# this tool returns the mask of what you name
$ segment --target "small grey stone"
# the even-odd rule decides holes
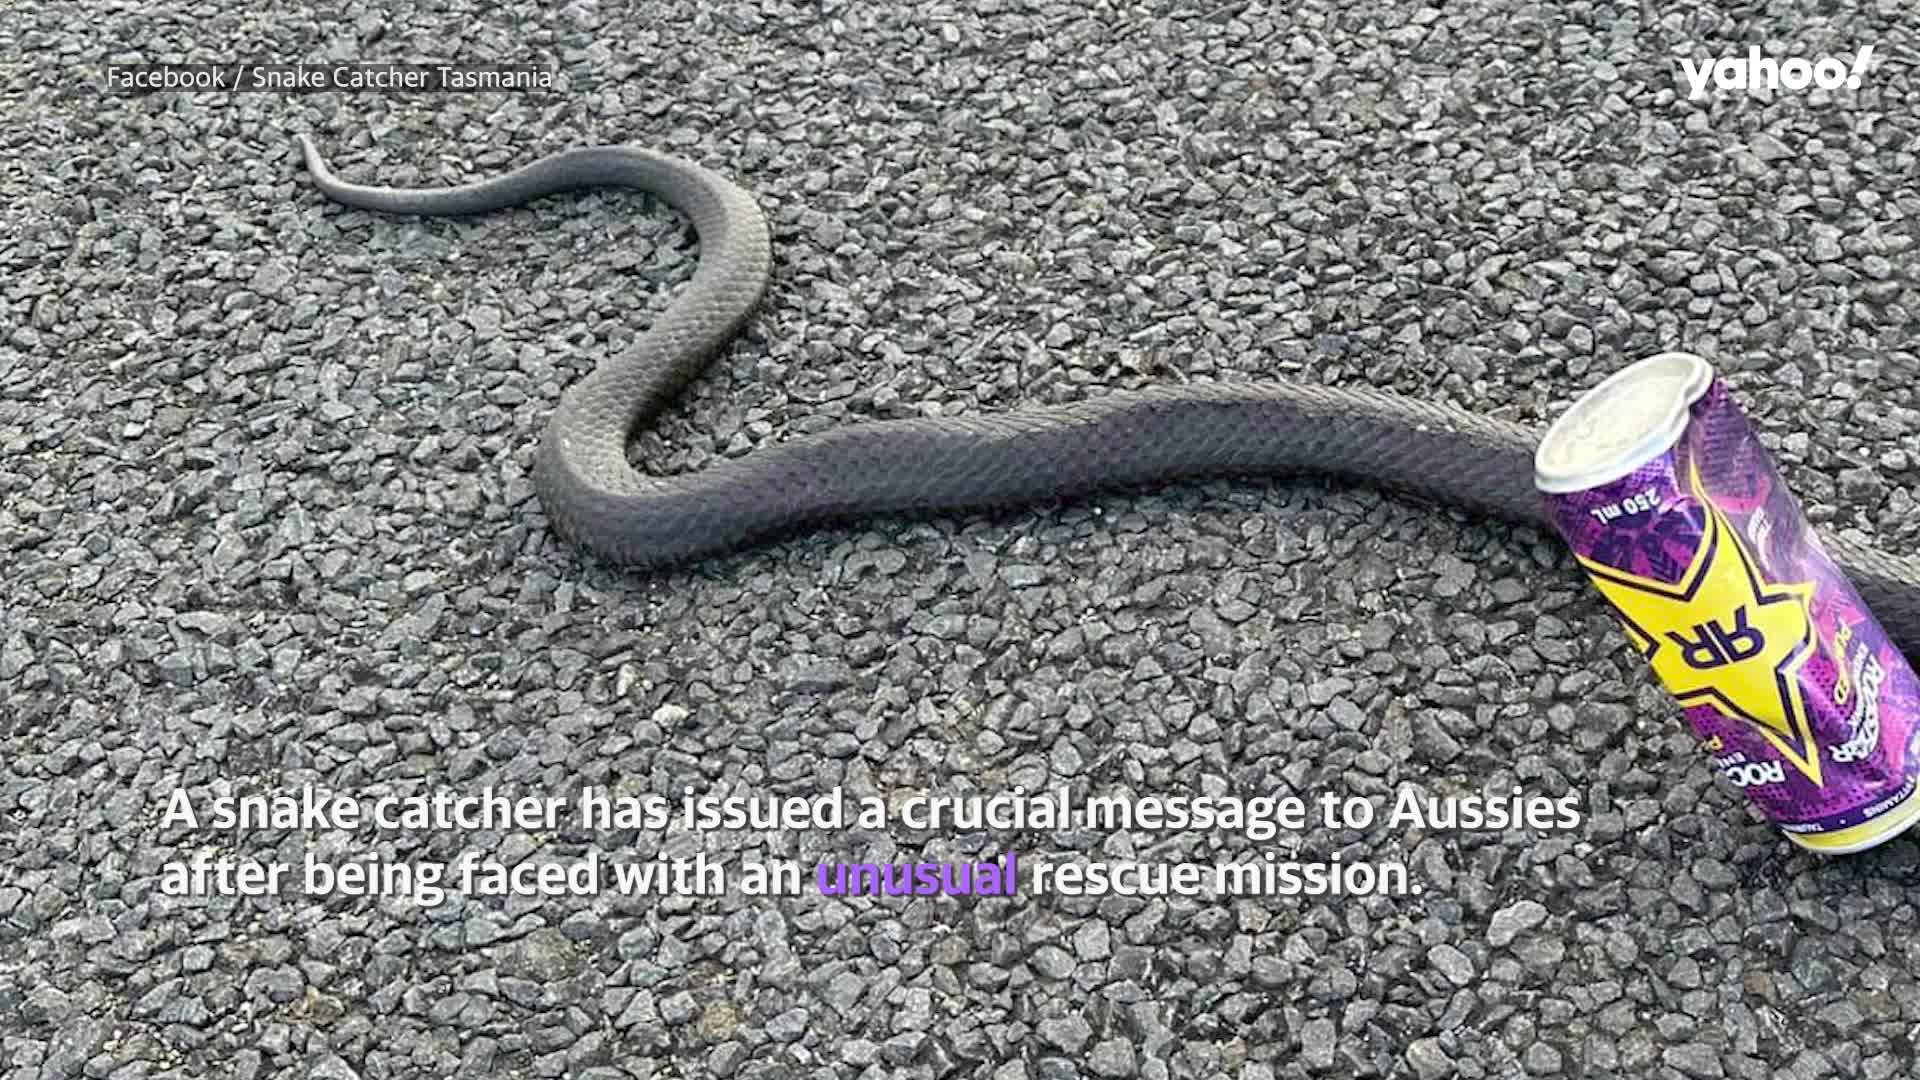
[[[571,913],[560,923],[560,930],[568,939],[577,943],[590,943],[600,938],[604,931],[604,924],[599,914],[589,909]]]
[[[54,1025],[58,1025],[67,1019],[74,1007],[71,996],[57,987],[43,983],[28,993],[22,1015],[31,1022]]]
[[[1839,243],[1839,231],[1830,226],[1824,225],[1815,225],[1810,228],[1811,238],[1810,254],[1814,261],[1823,263],[1836,261],[1843,257],[1843,252]]]
[[[850,1012],[866,988],[866,981],[851,972],[843,972],[830,979],[821,996],[843,1016]]]
[[[1477,572],[1474,565],[1451,554],[1443,554],[1432,564],[1438,578],[1433,587],[1435,594],[1445,598],[1458,597],[1472,582]]]
[[[1851,1001],[1843,999],[1824,1006],[1816,1014],[1818,1020],[1842,1038],[1852,1038],[1866,1019],[1860,1008]]]
[[[1476,972],[1471,959],[1454,945],[1442,943],[1429,950],[1428,955],[1429,963],[1455,986],[1464,987],[1474,980]]]
[[[1046,945],[1035,951],[1031,961],[1033,967],[1042,974],[1053,979],[1065,979],[1073,973],[1076,963],[1074,955],[1054,945]]]
[[[658,1004],[651,992],[643,990],[632,995],[625,1003],[614,1022],[616,1028],[624,1031],[631,1028],[647,1026],[657,1027],[665,1019],[661,1014]]]
[[[1668,971],[1668,982],[1678,989],[1698,989],[1702,984],[1702,977],[1697,963],[1691,957],[1683,957]]]
[[[779,1014],[767,1023],[765,1030],[768,1036],[778,1042],[792,1042],[805,1033],[811,1016],[805,1008],[794,1007]]]
[[[288,1004],[301,998],[305,991],[305,983],[299,972],[289,968],[281,967],[270,969],[256,969],[248,981],[248,986],[256,988],[269,1001],[279,1004]]]
[[[1547,909],[1537,901],[1529,899],[1518,901],[1496,912],[1490,921],[1487,939],[1490,944],[1496,947],[1506,946],[1521,934],[1541,924],[1548,915]]]
[[[1115,1078],[1132,1077],[1136,1071],[1136,1061],[1135,1048],[1129,1040],[1122,1038],[1110,1038],[1097,1043],[1089,1054],[1087,1061],[1089,1067],[1097,1076]]]
[[[881,1044],[881,1056],[883,1061],[896,1066],[905,1065],[917,1060],[927,1044],[926,1034],[919,1032],[906,1032],[891,1036]]]
[[[1286,985],[1292,981],[1293,975],[1292,965],[1278,956],[1264,955],[1253,958],[1251,970],[1254,981],[1259,986],[1271,989]]]
[[[932,1021],[932,995],[925,987],[913,987],[905,991],[903,1003],[893,1017],[892,1029],[897,1032],[917,1032],[926,1030]]]
[[[1337,697],[1353,688],[1351,681],[1344,678],[1336,677],[1317,681],[1309,687],[1308,696],[1311,704],[1323,707],[1329,704]]]
[[[1066,1052],[1078,1052],[1090,1040],[1092,1033],[1091,1028],[1085,1019],[1077,1015],[1043,1019],[1036,1027],[1041,1040]]]
[[[707,1053],[706,1063],[708,1070],[717,1077],[731,1077],[750,1056],[750,1052],[745,1045],[737,1041],[729,1041],[720,1044]]]
[[[1851,501],[1876,505],[1885,491],[1885,483],[1874,466],[1866,465],[1843,469],[1840,474],[1840,486],[1842,494]]]
[[[1094,962],[1106,959],[1111,956],[1111,936],[1109,927],[1106,923],[1096,920],[1087,922],[1075,932],[1072,940],[1075,954],[1083,961]]]
[[[112,923],[103,916],[93,915],[64,920],[54,925],[51,936],[54,941],[75,940],[87,944],[98,944],[109,940],[115,935]]]
[[[1434,764],[1445,764],[1453,761],[1464,751],[1461,743],[1435,721],[1429,719],[1417,724],[1413,734],[1413,746],[1425,760]]]
[[[1408,1063],[1420,1080],[1442,1080],[1455,1072],[1455,1062],[1442,1048],[1437,1038],[1421,1038],[1410,1043],[1406,1055]]]
[[[42,1069],[45,1073],[54,1077],[64,1077],[78,1075],[82,1066],[106,1038],[110,1029],[105,1021],[97,1017],[85,1016],[61,1026],[48,1042]]]
[[[583,962],[577,946],[556,927],[542,927],[530,933],[516,943],[502,960],[501,969],[504,975],[543,984],[561,981],[578,971]]]
[[[780,669],[781,682],[786,689],[800,693],[826,693],[851,684],[855,678],[850,666],[843,661],[833,658],[795,656],[788,659]]]
[[[1046,580],[1046,571],[1040,567],[1031,564],[1011,563],[1001,567],[1001,577],[1009,587],[1020,589],[1038,585]]]
[[[474,910],[461,925],[465,942],[469,947],[476,948],[484,947],[501,939],[502,932],[493,913],[483,910]]]
[[[327,1055],[319,1060],[307,1074],[314,1080],[360,1080],[360,1074],[342,1058],[336,1055]]]
[[[1690,1042],[1666,1048],[1660,1056],[1664,1064],[1688,1076],[1703,1080],[1710,1080],[1723,1076],[1723,1069],[1718,1053],[1705,1043]]]
[[[278,295],[294,277],[293,272],[284,260],[274,259],[257,268],[249,283],[249,287],[255,292],[268,296]]]
[[[669,1024],[677,1026],[691,1022],[699,1013],[699,1008],[691,993],[686,991],[680,991],[660,1000],[657,1007],[661,1018]]]
[[[1318,1071],[1330,1070],[1334,1061],[1337,1034],[1334,1022],[1329,1019],[1322,1018],[1308,1021],[1301,1031],[1301,1059],[1308,1068]]]

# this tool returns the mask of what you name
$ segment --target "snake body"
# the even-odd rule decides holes
[[[1308,472],[1345,477],[1524,522],[1545,523],[1542,499],[1533,486],[1532,459],[1539,435],[1527,427],[1456,408],[1377,391],[1285,382],[1195,385],[1117,393],[1067,405],[976,416],[920,418],[862,423],[757,449],[689,475],[650,476],[633,469],[625,453],[634,430],[654,418],[740,329],[765,292],[770,275],[769,228],[753,197],[730,181],[692,162],[639,148],[610,146],[563,151],[490,179],[445,188],[419,189],[357,185],[337,178],[310,139],[300,137],[306,167],[325,196],[348,206],[393,214],[467,215],[511,207],[544,195],[612,185],[647,191],[690,219],[702,244],[698,267],[671,306],[620,355],[606,360],[565,391],[536,451],[534,488],[558,533],[613,563],[650,567],[686,562],[799,527],[876,513],[1011,506],[1181,478],[1234,474]],[[1830,537],[1824,545],[1904,652],[1920,659],[1920,561]]]

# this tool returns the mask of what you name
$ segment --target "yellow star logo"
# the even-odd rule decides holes
[[[1813,650],[1812,583],[1780,584],[1764,581],[1754,556],[1737,531],[1704,492],[1696,464],[1690,475],[1691,488],[1708,515],[1703,536],[1684,574],[1673,584],[1629,574],[1582,557],[1579,561],[1616,612],[1634,646],[1645,656],[1664,685],[1684,706],[1710,704],[1727,716],[1748,722],[1795,767],[1817,785],[1823,783],[1820,757],[1796,675]]]

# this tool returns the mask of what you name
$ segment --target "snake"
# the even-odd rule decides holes
[[[1193,383],[1108,393],[1072,403],[984,414],[946,415],[860,422],[764,446],[690,473],[651,476],[629,462],[628,445],[741,330],[767,292],[772,272],[770,225],[753,196],[728,178],[695,162],[638,146],[612,145],[565,149],[489,178],[439,188],[360,185],[337,177],[310,136],[297,137],[307,171],[322,195],[345,206],[383,213],[429,216],[470,215],[510,208],[544,196],[591,188],[636,188],[689,219],[700,244],[696,269],[669,304],[620,354],[603,359],[563,391],[533,454],[533,488],[556,533],[604,560],[645,570],[687,563],[794,531],[876,514],[977,511],[1078,498],[1098,492],[1216,476],[1318,474],[1391,490],[1524,524],[1551,527],[1532,473],[1539,433],[1524,424],[1377,389],[1288,381]],[[1845,537],[1824,537],[1823,546],[1906,656],[1920,663],[1920,559],[1898,556]]]

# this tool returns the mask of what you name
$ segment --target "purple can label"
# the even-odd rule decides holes
[[[1717,769],[1797,843],[1811,849],[1836,853],[1867,848],[1896,834],[1920,816],[1920,763],[1914,742],[1920,719],[1920,680],[1823,548],[1755,433],[1717,377],[1692,405],[1676,444],[1622,478],[1585,490],[1547,496],[1550,517],[1618,618],[1629,639],[1680,703]]]

